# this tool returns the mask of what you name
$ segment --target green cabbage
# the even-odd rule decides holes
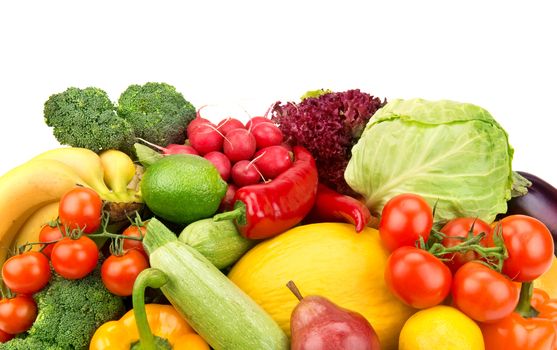
[[[423,196],[432,206],[436,205],[435,221],[445,221],[457,217],[475,217],[492,223],[497,214],[506,212],[515,177],[511,168],[513,149],[509,144],[507,133],[485,109],[474,105],[445,100],[439,101],[429,101],[421,99],[393,100],[377,111],[368,123],[358,142],[352,149],[352,156],[345,171],[345,179],[351,188],[364,196],[371,211],[379,215],[385,203],[396,194],[413,193]]]

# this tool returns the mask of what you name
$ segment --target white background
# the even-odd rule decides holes
[[[150,1],[0,1],[0,116],[2,123],[0,174],[45,150],[58,146],[50,130],[43,122],[42,107],[49,95],[65,90],[68,86],[104,88],[114,100],[130,84],[161,80],[174,85],[196,106],[209,103],[242,105],[252,114],[261,114],[272,101],[296,99],[308,89],[328,88],[339,91],[356,88],[386,99],[420,97],[431,99],[450,99],[477,104],[489,110],[508,132],[515,151],[514,169],[530,171],[557,186],[557,138],[555,134],[557,114],[557,12],[551,1],[303,1]]]

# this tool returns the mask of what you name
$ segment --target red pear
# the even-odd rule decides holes
[[[380,350],[380,345],[378,337],[370,323],[360,314],[341,307],[324,297],[315,295],[303,297],[293,282],[291,280],[287,285],[300,301],[293,311],[290,319],[291,335],[291,350]]]

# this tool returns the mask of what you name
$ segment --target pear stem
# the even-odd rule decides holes
[[[303,297],[300,291],[296,285],[293,281],[289,281],[286,285],[290,290],[297,298],[300,301],[302,301]]]

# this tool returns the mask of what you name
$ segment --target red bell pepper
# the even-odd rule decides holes
[[[294,161],[292,166],[270,182],[241,187],[236,192],[233,200],[235,209],[229,212],[218,214],[214,217],[215,221],[233,219],[238,229],[243,236],[250,239],[263,239],[271,237],[283,232],[301,222],[313,207],[316,195],[318,183],[318,176],[315,161],[308,150],[300,146],[293,147]]]
[[[356,232],[361,232],[367,226],[371,219],[371,214],[369,210],[363,203],[352,197],[341,194],[333,190],[322,184],[319,184],[314,206],[305,221],[310,222],[341,221],[348,222],[354,224]]]
[[[503,319],[494,323],[486,324],[479,324],[483,334],[486,350],[557,350],[557,299],[550,299],[546,293],[538,289],[533,289],[531,283],[523,283],[521,290],[521,296],[519,304],[515,312]]]

